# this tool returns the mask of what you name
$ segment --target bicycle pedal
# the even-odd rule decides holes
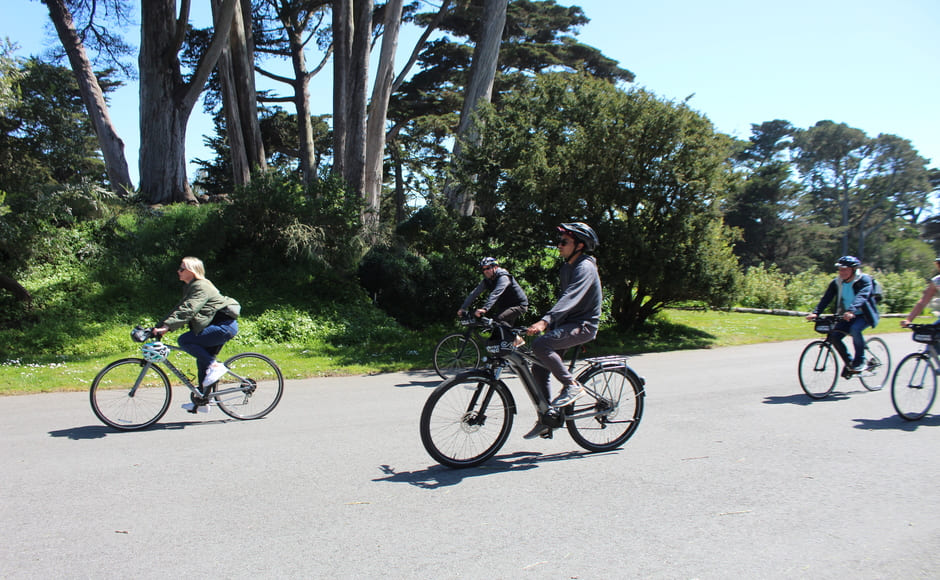
[[[552,439],[553,437],[553,430],[550,429],[544,433],[540,434],[539,437],[543,439]]]

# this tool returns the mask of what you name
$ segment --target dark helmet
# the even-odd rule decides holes
[[[584,243],[586,251],[593,251],[599,244],[599,240],[596,234],[592,228],[586,224],[581,222],[574,222],[572,223],[564,223],[557,227],[560,232],[569,234],[576,240]]]
[[[495,266],[499,264],[496,259],[492,257],[484,257],[480,262],[479,266],[482,267],[491,266]]]
[[[861,261],[857,258],[853,256],[847,255],[841,257],[836,261],[835,266],[843,266],[853,268],[857,268],[861,265]]]

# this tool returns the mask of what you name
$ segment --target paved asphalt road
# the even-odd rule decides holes
[[[534,417],[527,406],[521,409],[509,441],[497,457],[478,469],[452,470],[433,464],[420,443],[417,426],[422,404],[438,380],[427,372],[290,381],[280,406],[267,419],[251,422],[230,421],[217,410],[195,417],[179,409],[183,393],[176,393],[172,409],[154,429],[119,434],[96,422],[84,392],[0,398],[0,578],[546,578],[550,579],[643,578],[710,579],[743,578],[937,578],[940,567],[939,413],[912,424],[895,417],[888,390],[867,393],[857,381],[840,382],[830,399],[812,402],[802,394],[794,370],[805,341],[637,356],[630,363],[648,382],[647,408],[638,432],[621,450],[604,454],[586,454],[562,431],[552,440],[522,440]],[[895,362],[915,347],[906,334],[888,336]],[[512,381],[518,403],[528,399]]]

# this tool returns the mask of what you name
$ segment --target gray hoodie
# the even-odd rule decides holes
[[[554,306],[542,318],[553,329],[567,323],[585,323],[591,326],[596,330],[599,324],[602,305],[602,289],[595,258],[588,255],[582,255],[573,263],[566,263],[562,265],[560,272],[560,286],[561,294]]]

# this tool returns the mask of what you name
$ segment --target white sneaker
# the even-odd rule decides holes
[[[197,406],[190,402],[191,403],[186,403],[182,405],[183,409],[191,413],[196,413],[197,411],[201,413],[208,413],[209,411],[208,406]]]
[[[208,367],[205,378],[202,384],[203,387],[207,387],[215,383],[229,371],[222,363],[215,362]]]

